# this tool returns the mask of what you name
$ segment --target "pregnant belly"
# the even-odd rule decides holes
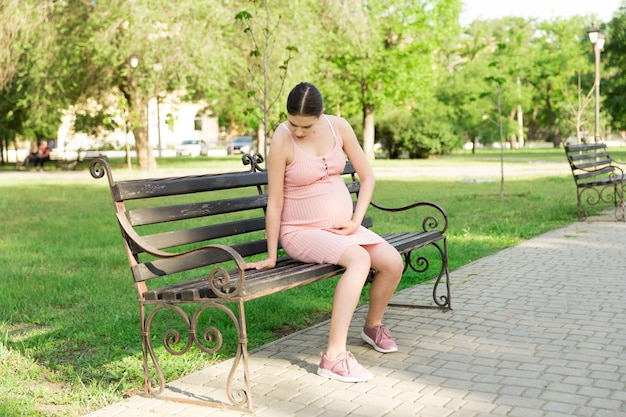
[[[330,227],[337,224],[349,221],[352,217],[353,205],[348,191],[343,185],[345,192],[339,192],[329,193],[323,196],[318,195],[312,198],[299,198],[297,199],[285,198],[285,204],[283,209],[282,226],[319,227]]]

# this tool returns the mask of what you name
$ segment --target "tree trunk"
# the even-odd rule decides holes
[[[550,142],[552,142],[554,147],[558,147],[560,142],[557,139],[555,132],[554,127],[556,123],[556,118],[552,104],[551,100],[553,91],[552,84],[548,83],[546,90],[546,96],[545,103],[547,115],[548,128],[549,136],[548,138]]]
[[[518,142],[519,148],[524,148],[525,144],[523,125],[523,111],[522,106],[520,101],[517,107],[517,111],[518,133]],[[521,84],[520,77],[517,77],[518,98],[521,102]]]
[[[143,171],[154,171],[157,167],[156,160],[154,156],[147,132],[147,101],[137,95],[132,102],[131,113],[131,124],[134,137],[139,168]]]
[[[374,111],[375,105],[365,104],[363,108],[363,149],[369,161],[373,161],[375,159],[374,150],[375,130]]]
[[[267,145],[266,134],[263,123],[260,123],[257,130],[257,140],[258,144],[257,148],[257,152],[261,154],[266,162],[267,158],[267,149],[268,149]]]

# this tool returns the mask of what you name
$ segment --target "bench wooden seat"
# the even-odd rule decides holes
[[[585,220],[588,216],[586,207],[604,203],[612,204],[615,208],[615,216],[617,220],[626,221],[624,198],[624,192],[626,181],[623,170],[610,155],[604,142],[587,144],[574,145],[566,144],[564,148],[574,179],[577,191],[578,221]]]
[[[185,353],[193,345],[212,355],[222,347],[222,331],[216,328],[198,329],[199,318],[208,308],[216,308],[228,316],[237,332],[238,347],[226,385],[227,402],[204,398],[202,404],[252,411],[253,407],[248,361],[246,319],[244,303],[249,300],[339,275],[344,271],[337,265],[303,263],[285,256],[281,258],[275,268],[264,270],[245,270],[244,265],[248,257],[265,256],[268,244],[264,238],[267,174],[261,166],[262,156],[257,154],[242,156],[245,165],[251,165],[248,171],[165,178],[114,181],[107,160],[99,157],[91,162],[90,171],[94,179],[107,176],[115,209],[139,302],[145,393],[180,401],[176,396],[166,396],[164,391],[166,382],[153,345],[161,341],[166,351],[178,355]],[[416,307],[451,309],[447,246],[445,232],[449,224],[446,212],[435,203],[421,202],[398,208],[388,208],[372,203],[373,208],[392,213],[411,210],[415,230],[381,235],[404,255],[405,269],[433,274],[432,300]],[[167,330],[159,340],[151,335],[153,321],[162,310],[172,311],[180,316],[184,330]],[[344,172],[348,189],[356,197],[360,185],[352,166],[348,163]],[[426,256],[417,250],[427,246],[436,248]],[[192,315],[180,307],[187,304],[195,307]],[[374,226],[370,216],[362,223],[367,227]],[[180,342],[184,334],[188,334],[188,342]],[[369,276],[375,280],[375,270]]]

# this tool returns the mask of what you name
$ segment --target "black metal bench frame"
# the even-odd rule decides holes
[[[242,155],[243,163],[251,166],[248,171],[154,179],[137,179],[115,182],[107,159],[97,158],[91,162],[90,173],[95,178],[107,176],[120,229],[139,301],[145,393],[172,400],[246,411],[253,410],[248,362],[247,335],[244,302],[341,274],[344,270],[337,265],[303,263],[283,256],[272,270],[244,270],[245,258],[266,253],[267,243],[264,237],[267,173],[260,165],[264,161],[260,154]],[[214,327],[198,330],[199,317],[209,308],[219,309],[229,317],[237,331],[238,347],[226,384],[227,401],[218,401],[212,398],[192,399],[168,395],[164,391],[166,382],[154,349],[151,333],[152,323],[158,313],[165,309],[180,317],[187,331],[187,341],[182,343],[181,331],[172,328],[163,334],[162,342],[166,351],[174,355],[183,355],[194,345],[208,354],[215,354],[222,346],[222,332]],[[413,210],[417,230],[383,235],[404,257],[405,267],[420,273],[428,271],[434,264],[441,268],[434,271],[432,302],[409,307],[451,309],[446,230],[448,226],[448,215],[439,205],[428,202],[420,202],[397,208],[387,208],[371,202],[372,207],[389,212]],[[360,184],[350,163],[345,169],[346,185],[353,195],[358,196]],[[171,278],[182,272],[196,272],[197,276],[173,283],[151,285],[160,278]],[[416,250],[427,246],[436,247],[437,264]],[[238,196],[234,198],[214,197],[225,191],[237,190]],[[197,305],[192,315],[180,307],[185,304]],[[240,217],[236,220],[215,220],[234,213]],[[245,236],[236,243],[224,244],[224,239]],[[156,226],[169,226],[167,231],[150,229]],[[373,225],[369,216],[363,223],[367,228]],[[189,197],[189,202],[180,203],[181,196]],[[191,219],[202,224],[184,224]],[[165,201],[169,198],[179,199],[174,203]],[[374,270],[369,278],[376,279]],[[201,196],[194,200],[189,196]]]
[[[624,200],[624,194],[626,182],[626,178],[622,169],[610,155],[605,143],[591,143],[574,145],[566,144],[564,148],[574,179],[577,191],[577,206],[578,220],[583,221],[589,216],[585,205],[592,206],[602,203],[612,204],[615,209],[615,219],[622,221],[626,220],[626,214]]]

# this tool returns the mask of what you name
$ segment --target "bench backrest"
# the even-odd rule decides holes
[[[139,179],[114,182],[108,163],[103,159],[95,159],[91,165],[93,177],[101,177],[107,174],[115,208],[121,226],[129,227],[149,245],[160,250],[178,252],[210,244],[221,244],[230,246],[244,257],[267,252],[267,244],[264,236],[265,222],[267,172],[259,166],[263,159],[258,154],[254,156],[244,155],[244,163],[253,166],[248,171],[153,179]],[[205,253],[190,254],[183,259],[158,259],[146,253],[122,227],[122,232],[135,282],[142,282],[156,277],[178,273],[223,262],[228,259],[227,255],[218,251],[213,257],[207,257]],[[344,171],[347,187],[356,198],[361,186],[349,161]],[[366,219],[363,225],[371,226],[371,219]]]
[[[602,143],[591,143],[593,144],[570,145],[566,144],[564,148],[569,163],[575,180],[578,185],[583,185],[597,181],[602,181],[602,179],[610,177],[618,167],[613,166],[613,162],[607,149],[606,144]]]

